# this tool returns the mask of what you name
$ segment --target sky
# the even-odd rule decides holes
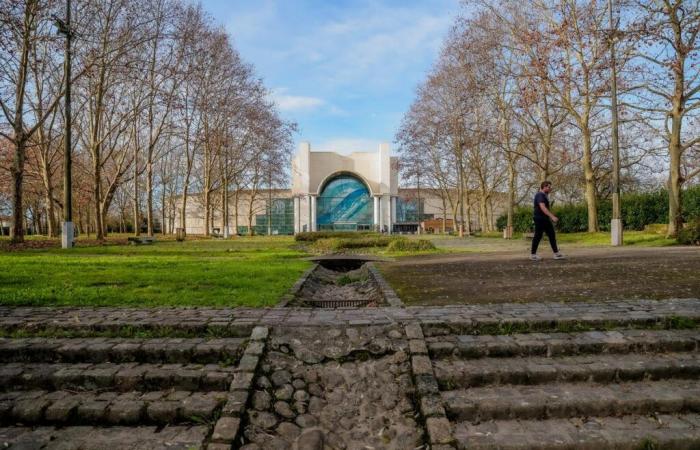
[[[416,88],[426,76],[437,57],[443,41],[460,9],[459,0],[202,0],[203,7],[231,34],[235,46],[244,60],[254,65],[257,73],[264,81],[284,118],[296,122],[299,128],[295,142],[309,141],[312,149],[348,153],[352,151],[376,151],[380,142],[393,142],[402,117],[413,100]]]

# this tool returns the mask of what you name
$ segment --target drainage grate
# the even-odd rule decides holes
[[[369,299],[352,299],[332,300],[304,299],[303,302],[305,307],[306,306],[317,308],[328,308],[351,307],[364,307],[376,302],[375,300]]]

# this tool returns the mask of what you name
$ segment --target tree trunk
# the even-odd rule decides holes
[[[134,165],[133,180],[134,184],[133,199],[133,206],[134,228],[133,232],[134,236],[140,236],[140,222],[141,224],[140,216],[139,193],[138,170],[138,146],[136,143],[134,146]]]
[[[508,239],[512,239],[513,227],[513,220],[515,200],[515,179],[516,175],[515,170],[515,164],[511,157],[509,158],[508,173],[508,187],[509,189],[508,194],[507,213],[507,217],[506,232],[504,236]]]
[[[161,234],[164,235],[167,233],[166,226],[166,193],[165,184],[163,184],[163,187],[161,193]]]
[[[20,243],[24,242],[25,227],[24,224],[23,187],[24,166],[26,157],[26,142],[24,138],[23,130],[19,130],[19,135],[15,136],[16,142],[14,159],[12,167],[13,191],[13,224],[10,232],[12,243]]]
[[[180,227],[184,230],[186,227],[186,211],[187,197],[188,191],[186,183],[185,186],[183,190],[183,199],[181,208]]]
[[[147,161],[146,172],[146,179],[147,201],[147,234],[150,238],[154,235],[153,198],[153,166],[152,161],[149,154],[149,160]]]
[[[237,188],[234,194],[234,234],[238,234],[239,221],[238,219],[239,197],[239,189]]]
[[[48,237],[57,237],[56,221],[55,208],[53,200],[53,188],[50,184],[45,193],[45,200],[47,204],[46,208],[47,214]]]
[[[681,124],[680,107],[679,102],[674,102],[672,116],[672,127],[668,150],[669,151],[670,163],[668,185],[669,207],[669,219],[667,233],[667,237],[677,237],[678,233],[682,228],[683,218],[682,220],[681,192],[683,181],[681,174],[681,157],[682,153],[681,142]]]
[[[210,193],[208,188],[205,188],[203,193],[204,199],[204,204],[205,216],[204,224],[205,226],[204,233],[205,237],[210,235],[210,216],[211,218],[210,211]]]
[[[223,181],[222,198],[222,223],[223,235],[227,240],[230,236],[229,225],[229,207],[228,205],[229,201],[228,184],[228,180],[225,176]]]
[[[490,231],[488,220],[488,216],[487,205],[488,198],[486,194],[482,191],[479,196],[479,217],[481,229],[482,232],[486,232]]]
[[[585,196],[587,204],[588,218],[588,232],[595,232],[599,231],[598,220],[598,214],[596,190],[594,170],[592,164],[592,146],[590,132],[587,128],[582,127],[584,150],[582,161],[585,183]]]

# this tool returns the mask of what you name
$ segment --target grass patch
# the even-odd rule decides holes
[[[435,250],[436,248],[434,244],[430,241],[425,239],[417,239],[397,238],[392,240],[387,247],[387,251],[392,252],[415,252]]]
[[[679,244],[676,240],[667,238],[662,234],[658,233],[657,227],[650,227],[649,229],[642,231],[625,230],[623,238],[625,246],[670,246]],[[609,232],[599,232],[559,233],[556,235],[558,243],[570,244],[584,246],[595,246],[610,245],[611,240],[611,236]],[[486,233],[474,233],[474,238],[497,239],[504,240],[501,232],[490,232]],[[522,239],[523,233],[514,233],[513,240]],[[546,235],[542,240],[546,240]]]
[[[0,253],[0,305],[66,306],[207,306],[224,307],[273,305],[311,264],[299,258],[305,254],[294,247],[292,237],[242,237],[231,240],[195,240],[158,242],[152,245],[136,246],[115,245],[75,248],[68,251],[52,248]]]
[[[677,240],[667,238],[663,235],[650,231],[624,231],[623,240],[625,246],[635,246],[656,247],[677,245]],[[587,246],[610,245],[611,238],[609,232],[597,232],[593,233],[561,233],[557,234],[557,241],[561,243],[571,244]]]

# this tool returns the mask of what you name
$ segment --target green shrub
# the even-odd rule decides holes
[[[515,208],[513,216],[513,226],[515,232],[526,232],[531,231],[534,225],[533,222],[533,212],[532,207],[524,207],[520,206]],[[507,215],[504,214],[497,218],[496,224],[498,229],[501,230],[505,229],[507,222]]]
[[[687,223],[683,229],[679,231],[678,236],[678,242],[685,245],[700,245],[700,216]]]
[[[320,239],[335,238],[357,239],[369,236],[381,236],[379,233],[367,231],[319,231],[317,232],[303,232],[295,235],[295,240],[302,242],[314,242]]]
[[[337,251],[349,249],[367,248],[374,247],[387,247],[393,238],[386,236],[376,235],[378,236],[362,236],[354,238],[339,238],[335,237],[318,239],[314,242],[313,246],[315,250],[325,252]]]
[[[625,229],[630,230],[644,230],[646,225],[668,223],[668,194],[666,190],[660,190],[655,192],[626,194],[622,196],[622,218]],[[583,203],[569,205],[553,205],[552,212],[560,218],[557,228],[561,232],[584,232],[588,230],[587,213],[587,205]],[[700,218],[700,185],[687,188],[682,193],[682,208],[684,220],[691,221],[695,218]],[[513,218],[514,232],[530,232],[534,227],[532,216],[532,206],[516,208]],[[601,231],[609,231],[612,214],[612,202],[608,199],[598,201],[598,225]],[[504,214],[497,219],[497,227],[501,230],[506,226],[506,215]]]
[[[401,237],[403,238],[394,238],[387,247],[387,250],[392,252],[413,251],[418,251],[433,250],[436,248],[432,242],[428,240],[423,239],[413,240]]]

